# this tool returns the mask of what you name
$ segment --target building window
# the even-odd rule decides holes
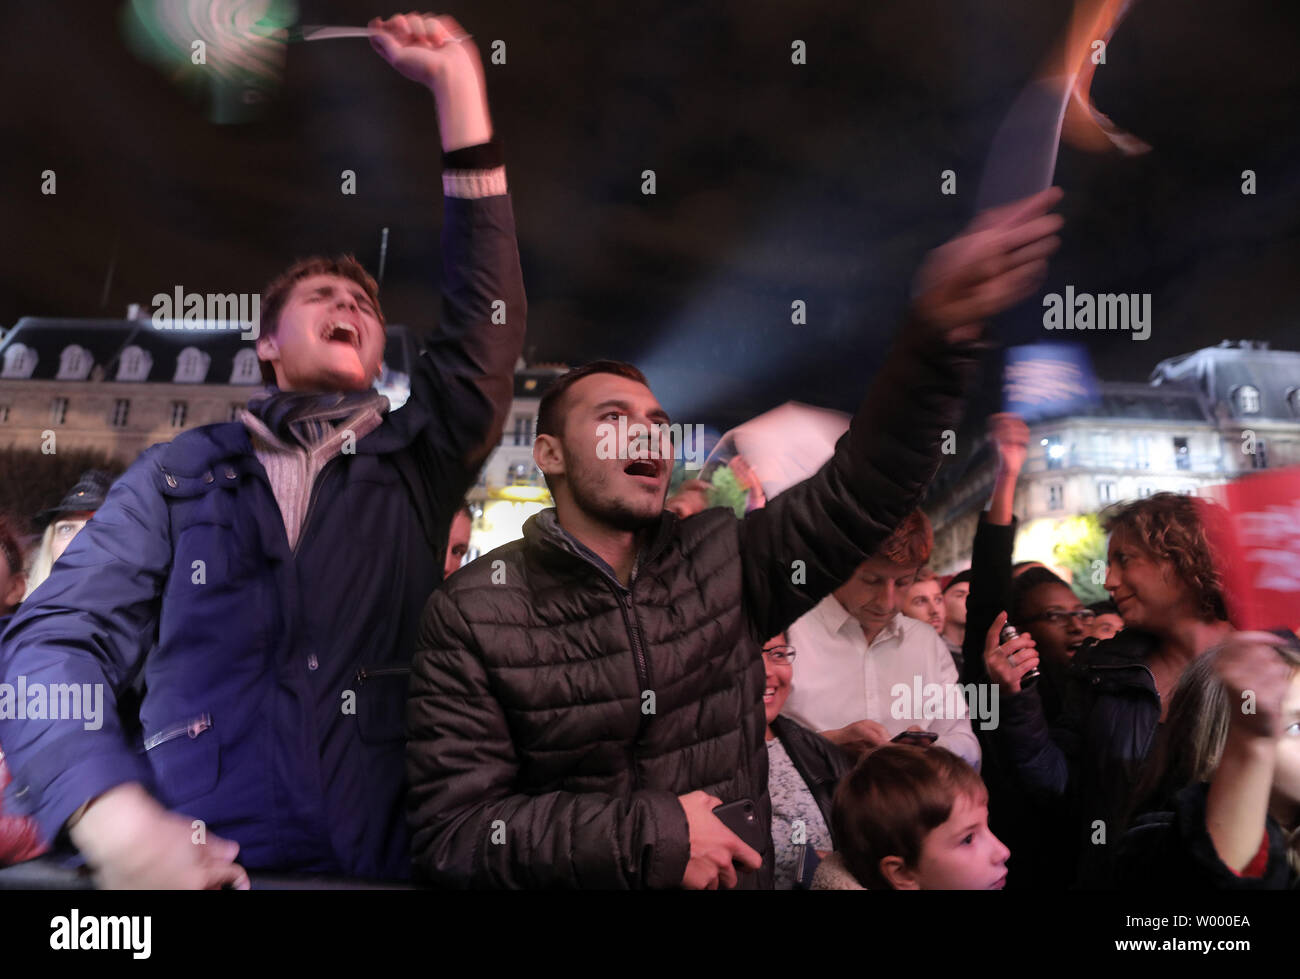
[[[182,428],[185,424],[187,412],[187,403],[182,401],[171,402],[171,424],[173,428]]]
[[[130,404],[129,399],[116,399],[111,421],[112,427],[122,428],[126,426],[128,421]]]
[[[1048,510],[1059,510],[1063,508],[1063,485],[1058,483],[1053,483],[1048,485]]]
[[[205,380],[210,362],[210,356],[197,348],[192,346],[183,349],[178,357],[173,379],[174,383],[200,383]]]
[[[1294,416],[1300,417],[1300,388],[1290,388],[1286,395],[1286,400],[1291,411]]]
[[[1099,498],[1102,503],[1111,503],[1115,501],[1117,497],[1117,484],[1113,481],[1103,481],[1098,483],[1098,492]]]
[[[1174,437],[1173,442],[1175,457],[1175,465],[1178,470],[1188,470],[1191,468],[1190,463],[1190,454],[1187,437]]]
[[[38,361],[38,355],[36,351],[20,343],[12,343],[5,351],[3,368],[0,372],[0,377],[7,378],[30,378]]]
[[[1045,448],[1046,468],[1050,470],[1062,468],[1065,454],[1065,448],[1059,436],[1050,436],[1042,439],[1040,444]]]
[[[1267,447],[1264,439],[1256,439],[1254,448],[1254,452],[1250,454],[1251,462],[1252,469],[1266,469],[1268,466]]]
[[[1242,414],[1259,414],[1261,406],[1259,389],[1251,385],[1240,385],[1235,392],[1235,399],[1238,412]]]
[[[1155,491],[1151,486],[1139,486],[1138,491],[1138,498],[1143,499],[1151,496]]]
[[[238,351],[234,358],[230,380],[230,384],[254,384],[260,382],[262,378],[260,365],[255,348],[245,348]]]
[[[513,444],[519,446],[531,445],[534,439],[534,418],[527,414],[516,414],[514,418]]]
[[[7,423],[9,419],[9,404],[0,404],[0,424]]]
[[[126,347],[122,350],[115,380],[122,382],[142,382],[147,380],[152,367],[152,357],[146,350],[134,344]]]
[[[51,423],[55,425],[61,425],[65,423],[68,405],[68,399],[65,397],[56,397],[52,399],[51,412]]]
[[[1150,469],[1150,438],[1147,436],[1136,436],[1133,441],[1134,453],[1134,466],[1138,469]]]
[[[84,380],[89,376],[93,363],[93,358],[89,351],[78,345],[72,344],[63,349],[60,359],[60,366],[56,376],[56,380],[72,380],[77,381]]]

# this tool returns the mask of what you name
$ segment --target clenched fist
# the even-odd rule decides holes
[[[466,32],[452,17],[413,13],[382,19],[376,18],[367,25],[378,32],[370,37],[373,48],[402,75],[427,87],[433,92],[437,104],[442,145],[446,152],[487,142],[493,137],[482,65],[477,48]]]

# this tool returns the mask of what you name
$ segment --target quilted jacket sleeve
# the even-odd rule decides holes
[[[759,642],[778,634],[851,576],[919,503],[940,462],[944,431],[958,427],[985,342],[948,344],[916,322],[908,322],[830,460],[818,472],[746,516],[739,531],[746,603]]]
[[[624,800],[602,793],[554,792],[530,796],[514,791],[519,765],[505,715],[492,693],[475,638],[451,595],[435,591],[426,609],[419,650],[414,662],[407,712],[408,812],[413,832],[413,853],[417,872],[435,882],[454,887],[632,889],[674,887],[681,883],[690,853],[686,814],[672,793],[640,790]]]

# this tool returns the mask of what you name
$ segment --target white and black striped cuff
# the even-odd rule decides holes
[[[504,195],[508,192],[504,165],[487,169],[461,169],[445,170],[442,175],[444,196],[466,199],[476,199]]]

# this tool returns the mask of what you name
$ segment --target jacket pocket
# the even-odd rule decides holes
[[[404,740],[405,733],[405,711],[411,667],[383,666],[379,667],[363,667],[358,670],[355,680],[357,691],[356,705],[358,732],[362,742],[377,744]]]
[[[144,750],[155,775],[160,800],[170,808],[207,794],[215,788],[219,774],[219,739],[212,731],[211,714],[203,713],[148,733],[144,738]]]

